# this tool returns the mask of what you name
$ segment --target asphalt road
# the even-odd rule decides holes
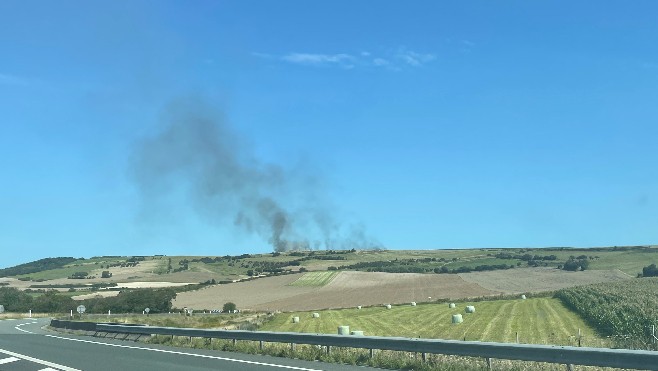
[[[94,371],[115,370],[128,371],[132,370],[151,371],[186,370],[191,371],[200,370],[285,371],[303,371],[326,370],[331,371],[368,370],[364,367],[330,364],[273,357],[196,349],[185,349],[123,341],[65,334],[43,330],[42,327],[49,324],[50,319],[24,319],[20,320],[0,320],[0,371]]]

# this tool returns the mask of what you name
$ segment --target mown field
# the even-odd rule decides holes
[[[656,349],[656,343],[651,338],[651,325],[658,327],[658,277],[656,278],[643,278],[613,283],[599,284],[571,288],[558,291],[557,295],[569,308],[578,313],[592,326],[602,334],[614,337],[618,346],[634,348],[641,348]]]
[[[464,308],[470,303],[462,302],[456,303],[456,308],[452,309],[446,304],[424,304],[413,307],[409,305],[394,306],[391,310],[384,307],[319,311],[320,318],[312,318],[312,312],[298,312],[277,314],[258,330],[318,333],[336,333],[338,326],[347,325],[353,330],[363,330],[366,335],[414,337],[501,342],[515,342],[517,332],[521,343],[565,345],[577,345],[578,328],[582,331],[582,345],[593,346],[606,346],[606,340],[597,335],[596,331],[582,320],[578,315],[565,307],[559,299],[546,297],[539,298],[487,301],[472,303],[477,311],[472,314],[465,313]],[[463,314],[464,322],[460,324],[451,324],[452,314]],[[294,316],[300,316],[300,323],[291,323]]]
[[[308,272],[303,275],[299,278],[293,282],[288,285],[292,286],[300,286],[321,287],[326,285],[333,280],[338,273],[337,271],[326,271],[324,272]]]

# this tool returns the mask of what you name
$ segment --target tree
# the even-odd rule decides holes
[[[643,268],[643,271],[642,276],[645,277],[658,277],[658,267],[655,265],[657,264],[652,264],[648,266]]]
[[[224,312],[228,312],[235,311],[237,308],[236,304],[232,302],[228,302],[224,304],[223,307],[222,311]]]
[[[67,278],[72,279],[84,279],[88,276],[88,272],[76,272]]]
[[[108,278],[112,277],[112,273],[109,271],[102,271],[101,279],[102,278]]]

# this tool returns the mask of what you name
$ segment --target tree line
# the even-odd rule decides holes
[[[75,300],[54,290],[47,291],[42,295],[34,297],[15,288],[0,287],[0,304],[4,306],[7,312],[26,312],[30,310],[39,313],[67,313],[80,305],[85,305],[87,313],[105,313],[109,310],[116,313],[140,313],[147,307],[151,309],[151,313],[163,313],[171,311],[172,307],[171,301],[176,297],[176,292],[172,288],[150,289],[139,289],[127,291],[121,291],[116,297],[96,298],[81,300]]]

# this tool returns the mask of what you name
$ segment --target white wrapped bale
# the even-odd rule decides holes
[[[521,299],[524,300],[526,300],[526,296],[524,293],[522,296],[521,294]]]
[[[449,309],[450,308],[452,309],[456,307],[456,304],[454,303],[450,303],[449,305]]]
[[[338,335],[349,335],[350,333],[349,326],[338,326]]]
[[[411,302],[411,306],[415,306],[418,304],[415,302]]]
[[[467,314],[468,313],[474,313],[475,311],[475,307],[473,306],[466,306],[465,310]]]
[[[364,336],[364,331],[352,331],[349,333],[353,336]]]
[[[293,317],[292,318],[292,322],[294,323],[298,323],[300,322],[300,318],[297,316]]]
[[[452,323],[454,324],[458,324],[463,322],[463,318],[461,314],[456,314],[452,315]]]
[[[312,316],[314,318],[319,318],[320,316],[320,314],[318,313],[313,313]]]
[[[387,304],[386,307],[387,309],[391,309],[393,307],[389,304]]]

